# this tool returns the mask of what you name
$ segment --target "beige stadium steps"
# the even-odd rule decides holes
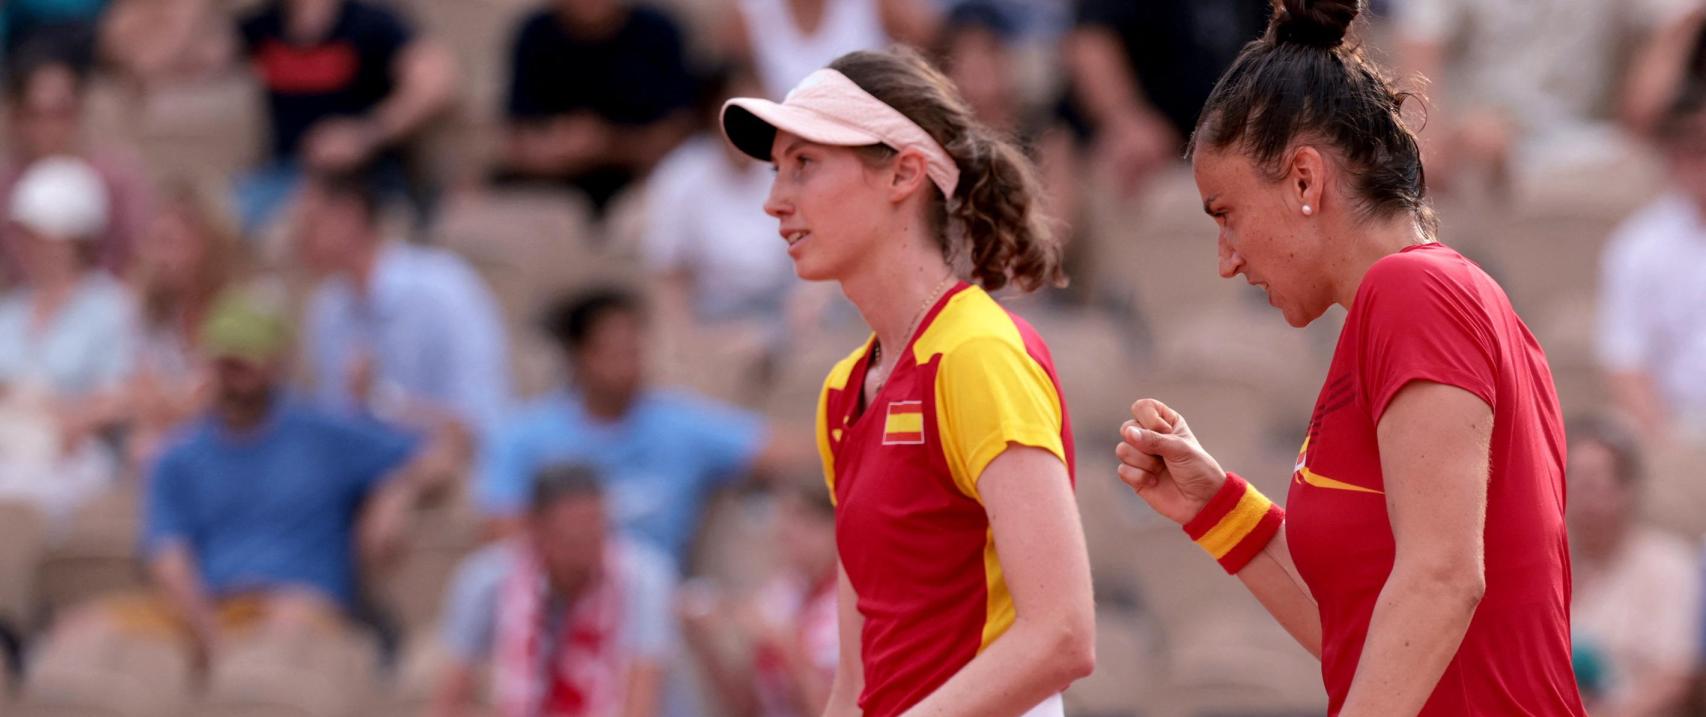
[[[439,617],[441,605],[455,571],[465,557],[479,547],[483,540],[484,522],[471,500],[463,491],[438,505],[423,509],[413,518],[408,539],[399,562],[390,572],[379,579],[385,602],[407,633],[432,630]]]
[[[140,527],[140,501],[136,486],[118,485],[95,497],[75,512],[63,537],[45,550],[38,569],[36,588],[39,611],[50,617],[100,595],[140,588],[146,583],[137,552],[136,540]]]
[[[255,79],[245,72],[233,71],[199,84],[163,88],[133,107],[137,143],[150,170],[156,177],[185,176],[227,180],[239,176],[253,167],[261,160],[267,135],[261,90]]]
[[[28,629],[36,613],[36,590],[37,568],[43,554],[45,541],[43,518],[34,506],[20,502],[0,501],[0,622],[16,630]]]
[[[1695,541],[1706,535],[1706,453],[1706,443],[1694,444],[1674,440],[1666,444],[1649,441],[1651,448],[1646,468],[1647,482],[1643,489],[1644,515],[1659,527],[1679,533]]]
[[[775,539],[775,501],[767,497],[743,495],[732,491],[723,491],[710,504],[690,558],[691,574],[708,577],[731,595],[741,595],[758,588],[779,566],[779,552]],[[822,486],[820,475],[779,476],[782,481],[813,481]]]
[[[498,298],[509,326],[532,325],[542,305],[562,290],[618,275],[617,267],[592,242],[588,209],[583,199],[567,191],[495,189],[454,198],[442,209],[438,222],[431,230],[433,243],[463,255],[479,271]]]
[[[25,685],[12,713],[20,717],[180,717],[190,705],[193,683],[190,661],[180,646],[169,641],[136,640],[108,634],[88,634],[78,639],[51,642],[33,659]]]
[[[352,632],[330,635],[259,636],[233,643],[213,670],[200,714],[204,717],[358,717],[370,707],[377,684],[377,647],[370,637]]]

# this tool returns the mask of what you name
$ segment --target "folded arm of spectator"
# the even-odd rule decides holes
[[[1065,43],[1067,69],[1073,77],[1074,97],[1096,126],[1098,154],[1110,162],[1123,189],[1132,192],[1150,172],[1176,159],[1180,141],[1167,121],[1142,98],[1137,79],[1122,56],[1121,39],[1110,30],[1094,26],[1081,26],[1073,31]]]
[[[379,151],[408,139],[448,107],[454,96],[457,75],[454,60],[446,48],[429,39],[417,39],[409,44],[398,56],[392,69],[397,88],[366,117],[358,119],[336,118],[321,122],[310,132],[305,147],[308,163],[313,166],[333,170],[346,169],[362,164]]]
[[[452,422],[447,422],[411,460],[388,477],[368,500],[358,525],[358,547],[364,566],[382,569],[392,563],[397,556],[408,530],[413,510],[426,499],[440,493],[453,484],[466,468],[471,450],[467,433]]]
[[[1654,131],[1660,118],[1689,78],[1691,68],[1687,66],[1706,20],[1706,7],[1692,11],[1655,29],[1637,50],[1629,65],[1620,110],[1620,118],[1628,129],[1639,134],[1649,134]]]

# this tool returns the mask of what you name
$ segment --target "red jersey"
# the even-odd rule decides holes
[[[1048,350],[1029,324],[1005,311],[981,289],[961,283],[928,311],[914,340],[898,358],[887,382],[868,407],[861,401],[873,343],[868,342],[833,368],[823,390],[818,418],[819,446],[836,511],[838,549],[865,624],[860,638],[865,690],[858,701],[866,717],[893,717],[924,699],[1009,629],[1016,615],[978,489],[978,479],[987,465],[1014,443],[1048,449],[1072,469],[1070,427]]]
[[[1565,434],[1550,370],[1541,347],[1512,308],[1503,290],[1481,269],[1447,246],[1427,243],[1377,261],[1366,274],[1347,317],[1296,468],[1287,503],[1287,537],[1296,566],[1318,602],[1323,628],[1323,673],[1332,715],[1342,708],[1357,668],[1377,600],[1394,564],[1395,546],[1386,506],[1376,427],[1393,397],[1410,381],[1428,381],[1459,387],[1479,397],[1492,408],[1491,465],[1484,533],[1486,590],[1458,651],[1420,714],[1447,717],[1584,714],[1571,666],[1570,619],[1571,576],[1565,525]]]

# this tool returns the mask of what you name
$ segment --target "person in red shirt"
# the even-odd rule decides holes
[[[912,50],[849,53],[801,82],[782,103],[740,97],[724,105],[723,130],[737,149],[775,164],[777,172],[765,210],[778,219],[797,273],[806,280],[836,280],[875,334],[832,370],[822,392],[817,419],[819,449],[836,508],[841,656],[825,716],[950,715],[1060,717],[1062,690],[1094,668],[1094,613],[1085,543],[1072,491],[1071,427],[1046,344],[1023,320],[1008,313],[987,294],[1011,284],[1027,290],[1060,281],[1059,250],[1039,215],[1040,197],[1034,169],[1019,150],[977,123],[949,80]],[[969,268],[975,284],[959,278],[955,264]]]
[[[1193,168],[1206,210],[1219,224],[1219,271],[1263,288],[1291,326],[1304,327],[1337,303],[1349,313],[1302,446],[1283,511],[1205,453],[1183,418],[1159,401],[1141,399],[1117,449],[1121,478],[1239,578],[1297,641],[1320,658],[1331,716],[1584,715],[1571,667],[1569,555],[1565,527],[1565,435],[1547,358],[1497,283],[1462,255],[1437,241],[1415,136],[1399,118],[1403,97],[1343,36],[1361,9],[1360,0],[1285,0],[1264,38],[1251,45],[1218,83],[1193,138]]]

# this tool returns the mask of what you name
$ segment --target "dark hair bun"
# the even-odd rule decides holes
[[[1362,0],[1282,0],[1274,19],[1275,39],[1279,42],[1331,49],[1336,48],[1342,44],[1350,25],[1362,9]]]

